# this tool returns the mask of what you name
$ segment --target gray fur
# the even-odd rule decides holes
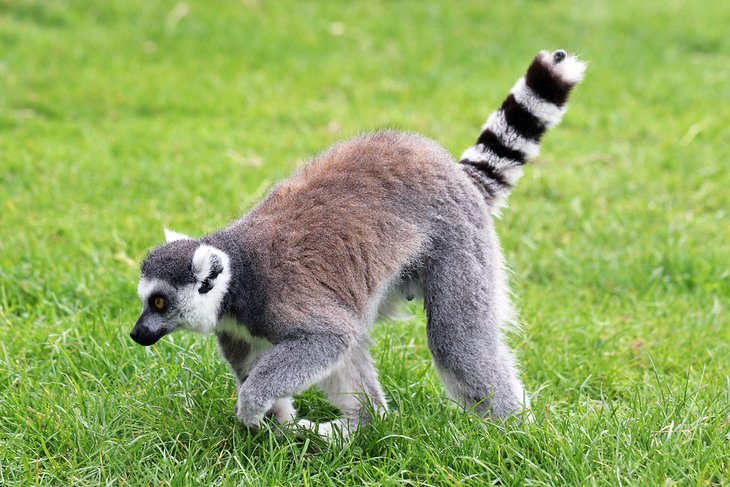
[[[189,264],[192,260],[195,251],[200,244],[194,240],[179,240],[171,242],[163,247],[159,247],[150,252],[143,262],[141,268],[141,274],[145,277],[153,277],[169,283],[176,286],[196,282]]]
[[[318,384],[325,392],[329,400],[340,409],[347,422],[344,426],[349,430],[371,421],[371,415],[374,411],[379,416],[387,411],[387,403],[379,383],[376,370],[369,351],[370,339],[364,338],[351,347],[343,360],[341,365],[333,371]]]
[[[217,336],[219,348],[222,355],[230,365],[237,380],[237,385],[240,386],[247,378],[250,371],[250,368],[246,362],[249,357],[252,348],[251,344],[242,339],[240,339],[227,332],[220,332]]]
[[[344,434],[388,410],[369,351],[369,331],[380,309],[395,295],[424,297],[429,348],[447,393],[462,405],[486,417],[503,418],[521,410],[528,402],[511,353],[502,336],[513,319],[502,256],[491,216],[516,179],[499,172],[513,170],[520,160],[505,165],[493,156],[511,143],[526,145],[516,126],[505,126],[502,118],[492,118],[470,155],[460,166],[439,144],[421,136],[387,131],[363,136],[336,145],[313,159],[302,171],[276,187],[258,207],[228,227],[196,240],[167,231],[172,241],[152,251],[143,264],[139,292],[145,307],[132,335],[140,344],[151,345],[164,334],[180,328],[216,333],[223,357],[229,362],[238,382],[237,417],[247,426],[258,427],[267,415],[285,423],[293,418],[291,396],[314,384],[324,389],[329,399],[341,409],[344,419],[317,427],[323,435],[340,428]],[[528,100],[539,114],[551,114],[551,104],[524,90],[515,93]],[[158,311],[153,307],[155,296],[163,295],[170,306]],[[559,77],[550,65],[538,74]],[[317,428],[311,423],[301,419],[299,426]],[[532,64],[548,62],[543,54]],[[489,136],[491,130],[500,131],[497,138]]]

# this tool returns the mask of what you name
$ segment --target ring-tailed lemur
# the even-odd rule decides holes
[[[539,53],[498,110],[490,115],[475,145],[464,152],[458,165],[438,143],[417,135],[387,131],[358,137],[336,145],[311,160],[297,175],[275,187],[260,205],[226,228],[197,239],[166,231],[167,243],[151,251],[142,263],[138,292],[144,308],[130,336],[139,344],[151,345],[170,332],[181,328],[216,334],[223,355],[231,365],[238,382],[237,418],[253,428],[269,415],[284,423],[295,420],[291,396],[317,383],[345,416],[338,424],[346,431],[385,411],[386,404],[369,351],[368,332],[386,296],[400,290],[410,296],[416,288],[422,292],[427,314],[427,335],[435,366],[450,397],[486,416],[502,418],[526,406],[527,400],[511,353],[503,341],[503,330],[512,317],[502,256],[491,218],[515,184],[526,160],[536,156],[542,134],[561,120],[571,88],[581,80],[586,65],[561,50]],[[318,426],[320,434],[330,433],[335,422]],[[303,419],[295,424],[314,426]]]

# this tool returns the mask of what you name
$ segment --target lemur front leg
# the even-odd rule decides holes
[[[250,427],[259,426],[266,412],[272,408],[278,399],[286,398],[305,389],[327,376],[342,359],[354,340],[354,333],[345,331],[355,329],[338,323],[339,326],[327,326],[317,325],[299,329],[290,333],[257,361],[250,373],[239,389],[237,408],[237,416],[241,422]]]
[[[236,378],[238,392],[244,382],[245,383],[251,370],[257,361],[265,351],[265,350],[253,346],[247,342],[228,333],[224,332],[217,335],[218,342],[221,353],[231,367]],[[294,421],[297,413],[293,405],[291,397],[283,397],[275,400],[272,405],[265,414],[265,416],[275,418],[279,423],[284,424]],[[235,411],[239,409],[237,403]]]

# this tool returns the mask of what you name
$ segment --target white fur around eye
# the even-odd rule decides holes
[[[146,302],[156,289],[157,290],[165,285],[158,279],[150,279],[143,277],[139,280],[137,291],[140,298],[142,302]]]

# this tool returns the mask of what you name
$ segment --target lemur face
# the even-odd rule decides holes
[[[229,257],[221,250],[175,233],[167,232],[168,242],[152,251],[142,263],[141,276],[138,286],[138,294],[142,303],[142,312],[130,334],[131,338],[141,345],[147,346],[152,345],[165,335],[179,329],[186,329],[207,333],[213,331],[218,322],[219,311],[223,300],[227,292],[230,279]]]

